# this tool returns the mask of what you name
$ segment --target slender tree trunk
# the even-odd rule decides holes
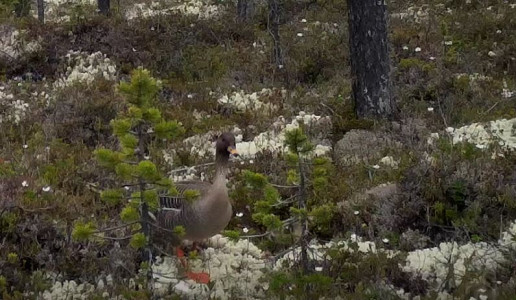
[[[301,259],[303,271],[304,274],[307,274],[309,270],[308,247],[308,223],[306,218],[304,218],[301,223],[302,228],[301,235]],[[306,180],[303,166],[304,162],[300,157],[299,162],[299,167],[298,165],[300,178],[299,193],[299,208],[305,210],[307,209]]]
[[[151,248],[152,244],[152,237],[151,226],[149,218],[149,207],[144,198],[144,193],[146,189],[146,184],[143,178],[140,177],[138,181],[140,196],[141,205],[140,206],[141,211],[140,212],[141,216],[140,223],[142,228],[142,232],[147,239],[147,244],[142,250],[142,261],[145,261],[149,263],[149,269],[147,273],[148,287],[152,294],[153,291],[152,274],[152,252]],[[137,130],[138,134],[138,142],[139,140],[138,150],[137,154],[139,162],[143,161],[145,155],[148,151],[148,145],[144,136],[144,129],[142,125],[140,125]]]
[[[38,18],[39,22],[43,24],[44,22],[44,0],[37,0],[37,6]]]
[[[269,15],[268,22],[268,29],[273,39],[273,60],[276,66],[283,66],[283,58],[281,48],[280,38],[279,31],[280,18],[279,5],[279,0],[268,0]]]
[[[110,0],[97,0],[98,8],[99,12],[104,15],[107,16],[110,14]]]
[[[390,79],[390,66],[387,23],[387,19],[388,15],[385,0],[348,0],[349,18],[350,46],[350,52],[351,68],[353,84],[353,96],[355,103],[355,110],[358,117],[367,118],[390,118],[394,116],[395,112],[395,102],[392,94],[392,89]]]
[[[237,3],[237,20],[240,22],[247,22],[253,17],[254,13],[254,0],[238,0]]]

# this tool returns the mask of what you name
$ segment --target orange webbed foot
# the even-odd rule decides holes
[[[208,284],[210,281],[210,276],[208,273],[202,272],[192,272],[190,271],[186,273],[187,277],[187,278],[196,281],[197,283]]]

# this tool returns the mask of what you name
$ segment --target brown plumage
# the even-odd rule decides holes
[[[216,144],[216,156],[215,160],[216,168],[216,173],[212,183],[197,181],[188,181],[175,183],[177,189],[179,194],[175,196],[160,196],[160,204],[161,208],[156,217],[159,226],[167,229],[167,233],[160,233],[166,235],[166,239],[177,243],[180,240],[170,232],[177,226],[183,226],[187,234],[180,238],[192,241],[200,241],[211,237],[217,234],[225,228],[231,219],[232,213],[232,207],[230,202],[226,185],[226,177],[228,170],[229,155],[238,155],[236,151],[234,134],[228,133],[223,133],[218,138]],[[184,194],[185,190],[194,190],[199,192],[200,196],[192,202],[185,199]]]

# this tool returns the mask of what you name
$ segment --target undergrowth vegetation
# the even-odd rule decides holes
[[[45,25],[40,24],[33,4],[23,0],[0,2],[0,299],[103,299],[200,298],[313,299],[318,298],[373,299],[513,299],[516,288],[516,152],[516,5],[507,1],[389,1],[392,79],[399,110],[398,121],[358,120],[353,113],[345,1],[281,1],[279,34],[285,65],[275,65],[266,4],[257,1],[254,14],[247,22],[236,18],[236,1],[167,1],[114,3],[110,18],[97,15],[94,1],[47,1]],[[205,251],[190,254],[192,269],[210,270],[212,281],[207,286],[187,280],[169,249],[153,250],[152,259],[142,259],[140,248],[147,248],[145,211],[155,212],[157,188],[172,191],[174,180],[212,178],[213,138],[224,131],[234,132],[241,158],[232,162],[228,185],[235,215],[224,234],[211,238]]]

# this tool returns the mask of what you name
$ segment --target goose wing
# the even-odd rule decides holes
[[[177,195],[169,195],[164,193],[159,195],[159,204],[158,221],[162,227],[163,227],[172,231],[176,225],[183,225],[185,219],[194,212],[191,209],[191,202],[188,201],[185,196],[185,191],[190,190],[194,190],[200,192],[200,199],[196,201],[201,201],[207,194],[211,186],[211,183],[200,181],[183,181],[185,182],[174,183],[178,193]]]

